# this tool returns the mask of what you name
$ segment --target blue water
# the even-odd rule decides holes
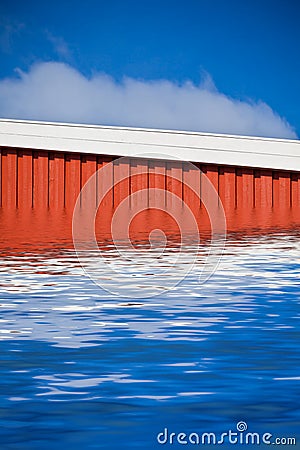
[[[141,300],[122,299],[102,290],[85,275],[72,252],[56,252],[40,254],[8,254],[0,260],[1,285],[0,290],[0,354],[1,361],[0,450],[97,449],[197,448],[202,445],[159,444],[156,436],[167,428],[168,433],[220,433],[236,429],[237,422],[246,421],[249,431],[263,434],[269,432],[273,437],[295,437],[298,443],[292,448],[300,448],[300,383],[299,326],[300,244],[297,234],[279,234],[267,237],[233,238],[229,240],[219,267],[206,283],[199,284],[194,268],[180,285],[163,295]],[[229,442],[221,448],[232,448]],[[240,442],[235,448],[245,448]]]

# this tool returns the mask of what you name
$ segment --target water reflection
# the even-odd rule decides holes
[[[242,241],[229,240],[220,265],[216,272],[208,282],[200,285],[198,278],[202,264],[201,258],[182,283],[167,294],[163,294],[157,299],[145,299],[139,302],[119,299],[104,291],[87,278],[77,261],[76,254],[70,250],[65,252],[60,251],[42,255],[30,254],[16,254],[2,258],[0,263],[1,283],[0,287],[1,297],[2,326],[0,332],[0,339],[15,339],[17,334],[24,338],[44,340],[65,347],[92,346],[127,334],[131,337],[171,340],[178,339],[207,339],[210,334],[220,333],[222,323],[227,327],[244,329],[248,323],[258,321],[260,327],[293,328],[292,324],[280,323],[280,316],[273,309],[278,307],[278,303],[287,303],[286,296],[294,298],[299,285],[299,260],[300,248],[297,234],[249,238]],[[157,283],[163,287],[164,275],[157,274]],[[186,249],[187,256],[192,253],[192,247]],[[112,258],[113,246],[108,256]],[[234,315],[231,322],[229,315]]]
[[[57,244],[30,248],[2,246],[0,262],[0,292],[1,404],[1,440],[4,449],[51,449],[56,445],[76,450],[80,448],[157,448],[156,435],[165,426],[175,431],[227,431],[239,420],[246,420],[252,431],[274,433],[278,436],[299,436],[299,329],[300,309],[299,292],[300,254],[299,231],[268,235],[230,235],[219,267],[206,283],[200,284],[198,278],[207,250],[204,242],[195,265],[182,282],[171,291],[154,298],[139,300],[118,298],[94,284],[84,273],[71,247]],[[113,246],[106,240],[107,255],[118,263]],[[166,248],[167,255],[176,249],[176,242]],[[186,249],[187,259],[194,249],[192,243]],[[157,275],[157,284],[163,286],[164,280]]]

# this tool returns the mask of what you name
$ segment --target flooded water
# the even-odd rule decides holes
[[[180,284],[166,293],[138,300],[114,295],[95,284],[83,271],[73,250],[54,249],[11,251],[8,247],[1,252],[0,321],[1,371],[0,406],[0,448],[4,450],[101,449],[144,449],[182,447],[177,438],[179,433],[215,433],[219,436],[229,430],[236,431],[238,422],[245,422],[249,432],[272,434],[270,439],[296,437],[296,449],[300,444],[300,407],[299,338],[300,300],[299,295],[300,253],[299,234],[294,232],[258,236],[230,236],[216,272],[204,283],[200,283],[197,264],[192,267]],[[157,276],[157,285],[164,286],[164,279]],[[232,444],[226,442],[221,447],[230,448]],[[190,441],[186,447],[198,447]],[[172,254],[172,246],[165,251]],[[239,440],[237,448],[243,447]]]

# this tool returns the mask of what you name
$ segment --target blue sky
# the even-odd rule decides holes
[[[10,117],[102,123],[117,125],[147,126],[196,130],[293,137],[300,134],[300,92],[299,85],[300,63],[299,53],[300,35],[300,5],[296,0],[278,1],[192,1],[103,1],[43,2],[1,1],[0,30],[0,115]],[[74,94],[66,98],[62,87],[59,97],[61,109],[47,102],[47,96],[40,88],[43,78],[45,86],[56,80],[56,85],[65,82],[67,87],[74,86]],[[84,97],[86,113],[74,115],[64,104],[77,95],[80,75],[90,93]],[[88,104],[87,97],[97,97],[101,103],[107,87],[103,80],[104,75],[110,78],[111,97],[106,97],[101,110]],[[146,115],[140,110],[138,117],[126,107],[130,102],[137,110],[143,109],[142,102],[138,103],[137,98],[153,98]],[[124,114],[111,111],[105,116],[105,104],[112,103],[123,82],[122,98],[116,100],[116,108]],[[29,85],[33,103],[39,97],[45,108],[38,105],[28,110],[25,106],[29,95],[25,88]],[[192,94],[187,85],[195,87],[197,100],[190,100]],[[78,108],[82,101],[79,97],[71,108]],[[23,100],[23,109],[16,106],[18,98]],[[62,63],[45,67],[44,62]],[[131,81],[130,87],[124,85],[124,78]],[[102,94],[98,89],[102,75]],[[213,122],[216,109],[220,117]],[[156,121],[150,118],[158,110]],[[165,80],[165,85],[159,84],[158,80]],[[171,111],[174,100],[177,106]],[[198,110],[199,102],[204,105]]]

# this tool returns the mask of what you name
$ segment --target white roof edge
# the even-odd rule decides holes
[[[30,124],[42,125],[57,126],[83,128],[102,129],[121,130],[166,133],[185,135],[212,136],[226,138],[244,139],[255,140],[288,142],[292,142],[300,144],[300,140],[296,139],[267,137],[246,135],[219,133],[205,132],[195,131],[152,128],[131,127],[125,126],[100,125],[98,124],[86,124],[67,122],[58,122],[15,119],[0,118],[0,128],[2,123]]]
[[[46,122],[10,119],[0,119],[0,147],[8,147],[37,149],[123,156],[142,156],[159,159],[169,159],[216,164],[300,171],[300,140],[233,135],[158,129],[149,129],[54,122]]]

